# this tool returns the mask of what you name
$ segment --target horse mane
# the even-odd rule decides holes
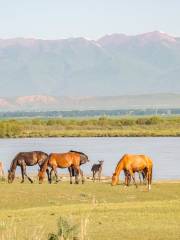
[[[71,150],[69,152],[81,154],[88,158],[88,156],[84,153],[79,151]]]

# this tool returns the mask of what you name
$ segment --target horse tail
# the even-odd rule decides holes
[[[48,167],[49,159],[50,155],[49,157],[48,155],[46,159],[40,167],[39,173],[38,174],[40,184],[42,181],[43,181],[45,173]]]
[[[49,157],[48,155],[47,157],[44,161],[40,167],[40,170],[41,172],[45,172],[48,167]]]
[[[152,177],[153,165],[153,161],[149,158],[147,158],[148,164],[148,180],[147,178],[148,182],[148,189],[150,190],[151,189]]]
[[[150,184],[152,181],[152,175],[153,169],[153,165],[151,166],[150,175]]]
[[[152,178],[153,166],[153,162],[149,157],[148,160],[149,165],[150,179],[150,184],[152,182]]]

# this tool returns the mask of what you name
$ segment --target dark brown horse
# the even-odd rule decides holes
[[[70,175],[70,182],[72,185],[72,177],[75,176],[75,182],[78,183],[79,183],[78,176],[79,178],[79,174],[81,175],[82,179],[82,183],[84,183],[84,179],[82,170],[80,169],[80,165],[85,164],[83,163],[89,162],[88,156],[85,154],[81,152],[75,151],[70,151],[66,153],[51,153],[48,158],[44,163],[41,168],[39,172],[39,183],[42,183],[44,176],[45,171],[50,167],[51,168],[50,175],[49,179],[48,179],[51,184],[52,180],[52,172],[54,171],[56,179],[56,182],[58,182],[58,179],[57,168],[68,168]]]
[[[8,173],[8,182],[11,183],[12,183],[15,177],[15,173],[17,165],[18,166],[20,166],[22,175],[22,179],[21,183],[25,182],[24,181],[24,177],[25,175],[32,184],[33,182],[33,180],[27,175],[26,170],[26,166],[33,166],[37,164],[41,167],[47,159],[48,158],[48,154],[45,153],[40,151],[34,151],[30,152],[22,152],[18,153],[12,161]],[[46,171],[49,179],[49,173],[48,168]]]

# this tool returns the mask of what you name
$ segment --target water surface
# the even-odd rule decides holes
[[[155,179],[180,179],[180,138],[167,137],[148,137],[144,138],[128,137],[119,137],[117,138],[41,138],[19,139],[0,139],[0,159],[4,164],[6,172],[9,167],[11,161],[16,154],[21,151],[26,151],[39,150],[44,151],[48,153],[55,152],[63,152],[71,150],[77,150],[82,151],[88,155],[92,163],[82,166],[82,168],[86,174],[90,174],[91,165],[99,160],[104,160],[104,175],[111,176],[115,168],[117,163],[123,154],[127,153],[140,154],[145,154],[149,156],[153,159],[154,165],[154,171],[153,175]],[[38,167],[31,167],[26,171],[31,172],[37,172]],[[59,173],[63,172],[64,174],[68,170],[59,170]]]

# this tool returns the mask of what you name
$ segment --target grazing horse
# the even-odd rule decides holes
[[[31,152],[22,152],[18,153],[12,161],[10,166],[10,170],[8,172],[8,182],[11,183],[12,183],[15,177],[15,175],[16,167],[19,166],[21,167],[22,179],[21,183],[25,182],[24,181],[24,177],[25,175],[32,184],[33,182],[33,180],[27,175],[26,170],[26,166],[33,166],[37,164],[41,167],[42,165],[48,157],[48,154],[45,153],[40,151],[33,151]],[[49,170],[47,169],[46,171],[49,179]]]
[[[125,154],[120,160],[117,165],[114,173],[112,177],[112,185],[116,185],[118,182],[119,176],[121,171],[124,170],[125,174],[125,184],[128,185],[128,173],[131,176],[137,188],[137,185],[135,181],[134,173],[137,172],[143,171],[145,172],[147,177],[148,187],[149,191],[151,189],[152,175],[152,169],[153,165],[152,160],[148,157],[144,155],[135,155]]]
[[[44,176],[45,171],[50,167],[51,168],[49,180],[50,184],[52,181],[52,172],[54,171],[56,179],[56,182],[58,182],[57,168],[68,168],[70,175],[70,183],[72,183],[72,176],[75,176],[76,178],[76,183],[79,183],[78,177],[81,173],[82,183],[84,183],[84,179],[82,170],[80,169],[80,165],[85,164],[83,163],[89,162],[88,156],[85,154],[81,152],[75,151],[70,151],[66,153],[51,153],[48,158],[44,163],[41,168],[38,175],[39,175],[39,183],[42,183]]]
[[[3,166],[2,162],[0,162],[0,177],[4,177],[4,173]]]
[[[95,176],[98,172],[98,176],[99,182],[101,180],[101,176],[103,164],[103,162],[105,161],[101,160],[100,159],[99,164],[93,164],[92,168],[91,169],[91,170],[93,174],[93,181],[95,181]]]

